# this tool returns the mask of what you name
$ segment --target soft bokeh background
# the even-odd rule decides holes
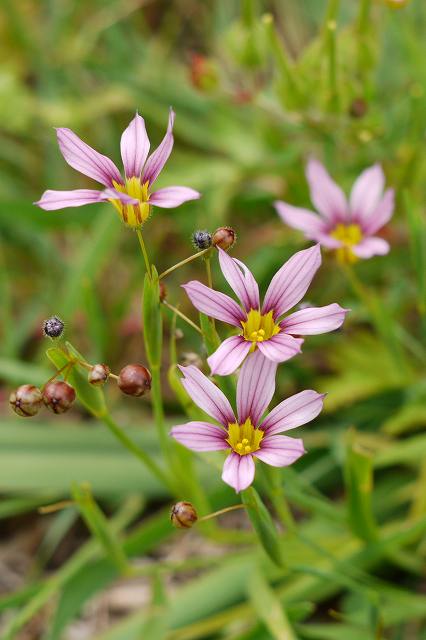
[[[142,638],[185,640],[191,638],[268,639],[319,638],[417,640],[425,637],[426,438],[425,434],[426,238],[425,224],[426,6],[422,0],[407,2],[352,0],[211,1],[71,0],[3,0],[0,7],[0,425],[0,612],[5,638]],[[151,260],[162,270],[191,254],[191,232],[231,223],[239,237],[232,254],[248,262],[264,288],[283,261],[305,244],[301,235],[283,226],[271,205],[275,198],[310,207],[303,165],[311,153],[323,161],[347,192],[362,168],[379,161],[398,196],[395,217],[384,231],[392,252],[355,266],[358,277],[372,293],[382,312],[382,334],[375,330],[367,307],[357,296],[346,276],[328,254],[307,298],[316,305],[337,301],[353,309],[341,332],[307,339],[303,355],[281,367],[277,398],[308,387],[329,392],[324,417],[303,431],[309,454],[282,476],[306,542],[294,534],[285,534],[291,570],[280,573],[247,544],[253,541],[243,515],[226,521],[222,542],[209,534],[176,535],[166,520],[170,496],[80,407],[54,421],[44,413],[29,422],[11,416],[6,400],[12,387],[27,382],[41,384],[51,373],[40,328],[43,319],[56,313],[66,321],[66,337],[92,362],[108,362],[114,371],[130,361],[145,360],[140,332],[140,299],[144,270],[135,235],[120,224],[112,207],[105,204],[47,213],[31,205],[45,189],[93,188],[93,182],[70,169],[59,153],[53,127],[66,125],[120,166],[119,137],[137,109],[144,116],[153,146],[163,138],[170,104],[176,110],[175,149],[158,185],[184,184],[202,191],[203,198],[172,211],[156,210],[144,229]],[[71,481],[89,481],[105,512],[119,520],[128,553],[150,568],[144,578],[119,582],[108,561],[87,551],[88,534],[73,509],[38,517],[36,506],[68,497]],[[107,392],[112,413],[147,450],[157,452],[148,400],[123,399],[112,385]],[[205,278],[201,263],[195,262],[168,279],[168,299],[197,319],[178,285],[190,278]],[[212,468],[203,473],[205,487],[217,509],[236,501]],[[205,357],[198,337],[178,321],[184,335],[176,342],[180,359],[188,350]],[[170,417],[182,412],[165,379],[170,358],[166,351],[163,368],[167,410]],[[372,518],[379,533],[371,538],[359,524]],[[118,618],[131,620],[105,636]],[[171,322],[166,322],[166,345],[171,341]],[[225,286],[215,266],[215,286]],[[397,343],[397,358],[387,345]]]

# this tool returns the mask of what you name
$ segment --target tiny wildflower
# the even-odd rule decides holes
[[[277,364],[265,358],[258,350],[247,358],[240,372],[237,385],[237,415],[235,415],[229,401],[216,385],[194,366],[180,368],[184,375],[181,383],[194,402],[221,426],[202,421],[194,421],[172,427],[171,434],[178,442],[190,449],[198,452],[223,450],[230,452],[224,463],[222,479],[238,492],[244,490],[253,482],[255,471],[254,457],[271,466],[279,467],[288,466],[297,460],[305,452],[302,440],[278,434],[302,425],[314,419],[322,409],[324,396],[312,390],[305,390],[285,400],[278,405],[262,420],[263,415],[271,400],[275,390],[275,377]]]
[[[106,187],[103,191],[87,189],[80,189],[68,191],[45,191],[36,205],[46,210],[56,210],[68,207],[75,207],[108,200],[114,206],[122,221],[131,228],[140,228],[149,216],[153,205],[163,208],[171,208],[176,207],[187,201],[199,198],[200,194],[191,188],[179,186],[167,187],[151,192],[152,187],[168,159],[172,150],[174,141],[172,132],[175,114],[171,109],[166,134],[157,149],[148,157],[150,143],[145,127],[144,119],[137,113],[121,137],[121,153],[124,169],[124,180],[112,160],[96,151],[80,139],[74,132],[67,128],[57,128],[58,145],[67,163],[79,172],[92,178]]]

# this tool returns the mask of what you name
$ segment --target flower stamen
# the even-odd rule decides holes
[[[252,342],[252,346],[251,350],[254,351],[258,342],[262,342],[269,339],[280,332],[280,327],[274,323],[273,316],[273,311],[271,311],[266,314],[262,315],[259,310],[251,309],[247,315],[247,321],[240,321],[243,329],[241,336],[242,335],[246,341]]]
[[[233,450],[233,451],[241,456],[253,453],[260,448],[260,444],[263,438],[264,432],[260,429],[255,428],[252,423],[250,418],[248,418],[243,424],[233,423],[228,425],[228,435],[227,442]]]
[[[344,263],[355,263],[359,258],[352,252],[352,247],[357,244],[362,240],[363,234],[361,228],[358,224],[351,224],[347,225],[340,223],[335,228],[329,235],[342,243],[342,247],[336,249],[336,255],[339,262]]]

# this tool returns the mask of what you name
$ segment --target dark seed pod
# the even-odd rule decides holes
[[[110,369],[107,365],[103,364],[96,364],[91,369],[88,374],[88,382],[94,386],[103,386],[107,381],[110,374]]]
[[[11,407],[16,414],[23,417],[31,417],[37,414],[41,407],[42,403],[42,393],[38,388],[32,385],[27,384],[21,386],[10,394],[9,401]]]
[[[151,374],[147,368],[140,364],[129,364],[122,369],[119,374],[117,384],[121,391],[126,394],[137,397],[143,396],[145,392],[151,390]]]
[[[234,230],[230,227],[219,227],[214,233],[212,237],[212,242],[214,246],[219,247],[225,250],[229,249],[235,244],[236,240],[236,234]]]
[[[197,513],[193,505],[189,502],[184,501],[180,501],[173,506],[171,512],[170,518],[172,523],[174,527],[179,528],[191,528],[195,524],[198,519]]]
[[[56,414],[62,414],[69,410],[75,400],[76,395],[73,387],[65,381],[52,381],[45,386],[43,392],[43,401],[46,407]]]
[[[64,323],[60,318],[56,316],[52,316],[43,323],[43,331],[45,335],[51,338],[57,338],[61,336],[63,332],[64,328]]]
[[[199,250],[204,250],[212,246],[212,235],[206,230],[196,230],[192,235],[192,242],[195,248]]]

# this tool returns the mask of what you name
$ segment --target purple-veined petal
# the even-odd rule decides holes
[[[366,234],[371,235],[375,233],[389,221],[392,216],[395,202],[395,195],[393,189],[387,189],[375,210],[371,213],[367,220],[364,220],[363,226]]]
[[[272,466],[279,467],[288,466],[293,463],[305,453],[302,439],[298,439],[286,436],[267,436],[262,440],[260,449],[253,454],[263,462]]]
[[[139,204],[139,200],[125,193],[119,191],[113,188],[107,188],[100,193],[100,200],[120,200],[124,204]]]
[[[121,139],[121,153],[125,174],[127,178],[136,177],[140,177],[143,167],[149,153],[150,143],[147,134],[143,117],[142,118],[137,112],[135,116],[123,133]]]
[[[358,257],[364,259],[370,258],[375,255],[384,255],[388,253],[390,249],[389,243],[383,239],[375,236],[366,238],[357,245],[356,245],[351,248],[354,254]]]
[[[210,380],[196,367],[192,365],[187,367],[179,366],[185,377],[181,381],[182,385],[195,403],[210,416],[227,428],[228,424],[235,422],[235,417],[231,406],[228,400],[219,388]]]
[[[198,421],[193,421],[185,424],[174,426],[169,433],[173,437],[181,444],[194,451],[215,451],[229,449],[229,445],[226,441],[226,432],[217,426],[206,422]]]
[[[201,194],[193,189],[181,186],[172,186],[158,190],[150,195],[149,202],[161,208],[171,208],[176,207],[188,201],[201,198]]]
[[[306,209],[293,206],[282,201],[276,201],[274,204],[276,210],[283,222],[293,228],[303,231],[306,237],[312,240],[316,240],[319,234],[325,233],[327,226],[324,220],[322,219],[316,214]]]
[[[218,247],[220,267],[225,278],[235,293],[241,301],[247,311],[260,308],[259,293],[258,285],[251,272],[245,264],[238,260],[232,258],[222,249]]]
[[[162,141],[155,151],[150,156],[146,162],[143,172],[142,182],[144,183],[148,181],[150,185],[154,182],[162,170],[170,155],[173,147],[174,140],[172,131],[174,123],[175,115],[174,111],[170,108],[168,125],[166,133]]]
[[[213,318],[241,328],[241,321],[245,320],[246,316],[234,300],[225,294],[216,291],[197,281],[191,281],[182,286],[186,292],[192,303],[199,311]]]
[[[257,343],[257,347],[265,357],[277,363],[283,362],[293,357],[301,352],[301,346],[303,343],[303,339],[296,338],[285,333],[280,333],[267,340]]]
[[[275,390],[275,376],[277,368],[277,363],[265,358],[261,352],[257,350],[247,358],[242,367],[238,378],[237,387],[237,411],[239,424],[243,423],[250,417],[253,426],[257,426],[273,395]]]
[[[363,171],[354,183],[350,196],[350,208],[353,220],[362,222],[368,220],[378,205],[384,189],[385,181],[385,177],[382,169],[380,165],[376,164]]]
[[[272,279],[265,296],[263,308],[263,313],[267,313],[272,310],[275,319],[296,305],[302,299],[311,283],[313,278],[321,263],[321,254],[319,244],[304,250],[300,251],[293,255],[279,270]]]
[[[45,210],[56,210],[68,207],[77,207],[98,202],[102,200],[102,195],[100,191],[87,189],[77,189],[68,191],[48,190],[43,193],[39,201],[35,202],[34,204]]]
[[[232,337],[225,339],[219,347],[207,360],[210,367],[212,375],[220,375],[222,376],[229,375],[236,370],[249,352],[251,347],[251,343],[247,341],[241,336],[232,336]]]
[[[341,221],[347,218],[348,214],[348,206],[346,198],[343,191],[332,179],[323,165],[318,161],[314,159],[310,159],[307,164],[306,171],[306,175],[310,190],[311,200],[318,212],[331,222]]]
[[[234,488],[237,493],[245,489],[252,484],[255,472],[255,465],[251,455],[247,455],[241,456],[233,452],[231,452],[225,461],[222,476],[222,480],[229,485]]]
[[[312,335],[325,333],[339,328],[342,324],[348,311],[336,303],[321,307],[305,308],[286,317],[280,324],[284,332],[293,335]]]
[[[325,394],[320,394],[312,390],[305,390],[288,398],[275,407],[267,416],[260,426],[265,431],[268,436],[283,432],[300,426],[314,419],[322,411]]]
[[[108,187],[113,185],[113,181],[120,184],[123,183],[119,170],[111,159],[106,156],[101,154],[84,142],[71,130],[67,128],[57,128],[57,137],[60,150],[64,158],[69,165],[81,173],[92,178],[102,184]]]
[[[319,244],[328,249],[336,249],[342,247],[342,242],[333,237],[327,233],[318,233],[315,239]]]

